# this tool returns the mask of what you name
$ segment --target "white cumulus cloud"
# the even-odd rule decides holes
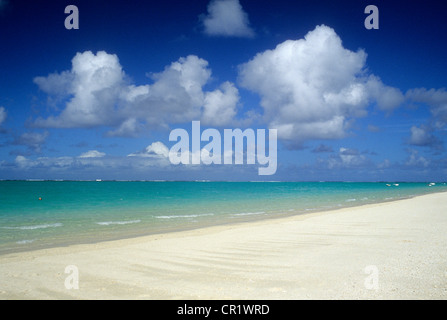
[[[430,165],[430,161],[426,159],[426,158],[422,156],[418,156],[418,151],[416,150],[410,149],[412,150],[408,150],[409,154],[409,155],[405,163],[405,165],[409,166],[422,167],[424,168],[429,166]]]
[[[250,26],[250,25],[247,13],[243,9],[239,1],[240,0],[212,0],[208,6],[208,13],[203,19],[204,32],[208,35],[215,36],[247,37],[252,37],[256,34]]]
[[[23,145],[36,152],[40,154],[42,146],[46,141],[46,140],[49,136],[48,132],[39,133],[35,132],[25,132],[19,136],[14,139],[13,144],[18,145]]]
[[[343,47],[341,39],[332,28],[322,25],[311,31],[302,39],[285,41],[272,50],[267,50],[258,54],[248,62],[239,67],[239,81],[242,86],[259,94],[261,98],[261,105],[264,111],[264,119],[270,127],[278,129],[278,138],[289,141],[292,146],[300,146],[304,141],[314,139],[336,139],[345,137],[352,119],[366,115],[368,105],[372,102],[376,102],[378,107],[385,110],[393,109],[403,102],[403,96],[398,89],[386,86],[375,75],[367,75],[365,71],[366,54],[362,49],[354,52]]]
[[[417,145],[421,146],[429,144],[432,139],[432,137],[425,129],[417,127],[418,126],[412,126],[411,129],[411,133],[410,144]]]
[[[361,153],[356,149],[341,147],[338,153],[332,155],[326,160],[320,160],[321,163],[326,163],[327,167],[331,169],[338,168],[352,168],[356,167],[358,168],[366,166],[371,164],[371,162],[365,155]]]
[[[202,119],[202,124],[213,126],[213,125],[220,126],[226,125],[232,123],[237,113],[236,108],[240,98],[238,90],[231,82],[226,82],[221,85],[221,87],[211,92],[207,92],[205,96]]]
[[[130,154],[127,156],[148,157],[157,157],[168,158],[169,154],[169,150],[166,145],[159,141],[157,141],[146,147],[144,151]]]
[[[427,123],[419,127],[415,126],[411,126],[411,134],[409,140],[409,144],[417,146],[429,147],[434,149],[441,150],[443,149],[443,144],[441,140],[435,136],[435,132],[444,130],[447,123],[447,92],[444,88],[438,89],[432,89],[428,90],[424,88],[417,88],[415,89],[411,89],[407,91],[406,96],[409,102],[416,105],[421,104],[428,108],[432,116],[431,119],[428,119]]]
[[[447,92],[444,88],[440,89],[431,89],[427,90],[426,88],[415,88],[407,91],[406,96],[410,101],[418,103],[423,103],[428,105],[429,109],[433,116],[436,128],[440,128],[447,124]]]
[[[231,83],[226,82],[214,91],[204,91],[203,87],[208,83],[211,77],[211,71],[206,60],[193,55],[182,57],[164,68],[161,72],[152,74],[153,83],[140,85],[130,84],[126,75],[116,55],[100,51],[96,55],[88,51],[82,53],[77,53],[72,62],[72,70],[51,74],[46,77],[36,77],[34,81],[42,91],[46,92],[49,96],[64,97],[68,101],[61,112],[57,115],[52,115],[46,118],[37,118],[34,122],[34,126],[46,128],[83,128],[103,126],[111,127],[108,136],[131,136],[136,135],[147,127],[167,127],[172,124],[204,119],[207,123],[216,124],[213,116],[219,116],[218,124],[230,123],[236,114],[235,109],[239,99],[238,89]]]
[[[423,125],[419,127],[413,125],[410,130],[411,132],[409,143],[411,145],[417,146],[428,147],[436,149],[442,149],[442,142],[432,133],[433,129],[429,127]]]
[[[102,152],[95,150],[91,150],[81,154],[79,157],[80,158],[100,158],[105,156],[106,154]]]
[[[36,124],[43,127],[92,127],[100,125],[111,125],[119,121],[116,111],[117,106],[117,99],[123,85],[124,79],[124,74],[118,60],[118,56],[109,54],[103,51],[98,52],[96,55],[89,51],[82,53],[77,53],[72,62],[72,70],[63,72],[59,74],[52,74],[47,77],[38,77],[33,80],[45,93],[62,95],[73,96],[59,116],[46,119],[37,119]]]

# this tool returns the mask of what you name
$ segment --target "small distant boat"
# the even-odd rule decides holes
[[[429,183],[428,187],[429,186],[434,186],[436,184],[434,183]]]
[[[103,180],[99,179],[96,179],[96,182],[101,182]]]

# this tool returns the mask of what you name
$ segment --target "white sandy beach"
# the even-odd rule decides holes
[[[410,199],[279,219],[215,227],[101,243],[48,249],[0,256],[0,299],[447,299],[447,193],[437,193]],[[79,276],[78,289],[66,287],[75,274],[70,270],[65,274],[66,266],[75,266]]]

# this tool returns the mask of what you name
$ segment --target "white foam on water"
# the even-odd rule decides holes
[[[202,214],[184,215],[175,215],[169,216],[165,215],[161,216],[154,216],[155,218],[160,219],[169,219],[186,218],[194,218],[206,216],[211,216],[215,214],[211,213],[208,213],[210,214]]]
[[[265,212],[263,211],[259,211],[261,212],[245,212],[241,213],[233,214],[233,216],[241,216],[254,215],[265,214]]]
[[[10,227],[1,227],[4,229],[10,229],[25,230],[29,230],[42,229],[49,228],[60,227],[64,225],[61,223],[53,223],[55,224],[50,224],[34,225],[28,226]]]
[[[127,221],[110,221],[100,222],[96,222],[96,224],[101,225],[106,225],[104,226],[113,225],[123,225],[130,224],[139,223],[142,221],[140,220],[131,220]]]
[[[27,244],[32,243],[36,240],[32,239],[34,240],[26,240],[16,241],[16,244]]]

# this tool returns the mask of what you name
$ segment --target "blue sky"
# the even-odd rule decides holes
[[[446,132],[447,120],[447,76],[445,6],[439,1],[288,1],[284,0],[110,1],[26,1],[0,0],[0,179],[79,179],[258,180],[428,181],[445,181],[447,174]],[[165,154],[176,143],[168,140],[171,129],[184,128],[190,132],[193,120],[201,121],[203,129],[266,128],[278,130],[278,168],[273,176],[258,176],[258,165],[172,165]],[[365,6],[375,4],[379,10],[379,29],[367,30],[364,25]],[[75,4],[79,11],[79,29],[66,30],[64,8]]]

